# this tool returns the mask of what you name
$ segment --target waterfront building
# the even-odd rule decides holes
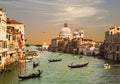
[[[44,42],[42,46],[42,50],[47,50],[49,46],[45,43],[47,42]]]
[[[101,58],[105,58],[105,46],[104,42],[100,45],[99,50],[100,48],[100,56]]]
[[[105,51],[105,58],[112,60],[119,61],[120,61],[120,26],[116,26],[109,29],[109,30],[105,32],[105,39],[104,43]]]
[[[61,29],[59,33],[59,37],[55,38],[51,40],[51,45],[49,46],[49,50],[56,52],[57,51],[63,51],[67,48],[64,47],[67,45],[68,41],[70,41],[71,37],[72,39],[71,29],[69,28],[67,23],[64,23],[64,27],[62,28]]]
[[[89,44],[91,45],[89,46],[93,45],[91,46],[95,46],[95,41],[91,39],[87,39],[84,38],[80,39],[80,45]]]
[[[16,54],[22,57],[19,58],[22,58],[25,45],[25,36],[24,38],[25,34],[24,29],[25,25],[22,23],[17,21],[10,18],[7,18],[7,26],[8,32],[7,36],[8,40],[8,46],[9,52],[8,52],[11,56],[15,54],[16,56]]]
[[[91,39],[78,38],[74,38],[73,40],[72,38],[71,44],[73,45],[71,45],[73,49],[74,50],[71,52],[75,52],[79,54],[90,55],[98,55],[100,53],[99,50],[99,49],[101,42],[97,42]]]
[[[4,66],[12,63],[15,61],[17,61],[18,56],[21,57],[23,56],[24,47],[25,45],[24,46],[25,41],[24,34],[25,36],[24,29],[24,24],[9,18],[7,18],[6,11],[6,9],[4,8],[0,8],[0,68],[1,70],[1,66],[4,70]]]
[[[58,38],[55,38],[51,40],[51,45],[49,46],[49,50],[53,51],[53,52],[57,51],[58,46],[57,39]]]
[[[8,52],[7,47],[7,40],[6,35],[7,25],[6,20],[7,16],[6,13],[6,9],[2,8],[0,8],[0,66],[4,65],[5,63],[6,58],[7,54],[7,50]]]
[[[84,33],[83,29],[76,29],[75,33],[74,31],[73,34],[73,39],[72,36],[71,31],[68,26],[67,23],[64,23],[64,27],[60,30],[59,37],[51,40],[51,44],[49,48],[49,50],[54,51],[54,52],[59,51],[67,53],[79,54],[92,55],[94,54],[95,55],[99,54],[99,42],[95,42],[94,40],[90,39],[85,39],[84,37]]]
[[[49,46],[49,50],[53,51],[54,52],[62,50],[60,46],[62,44],[63,40],[63,38],[58,38],[60,37],[56,38],[55,38],[51,40],[51,45]]]
[[[93,46],[89,48],[89,52],[87,52],[91,55],[96,56],[94,55],[99,55],[100,52],[99,47],[95,47]]]

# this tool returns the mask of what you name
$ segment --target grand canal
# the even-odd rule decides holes
[[[59,55],[56,53],[54,53],[46,51],[40,52],[36,50],[38,53],[39,57],[34,58],[32,61],[40,62],[40,65],[34,69],[33,70],[32,63],[33,62],[28,62],[26,65],[26,70],[23,69],[22,73],[24,73],[29,74],[37,71],[38,69],[43,70],[43,73],[41,78],[37,78],[25,80],[22,81],[18,79],[18,74],[20,73],[19,68],[19,67],[16,68],[10,72],[5,73],[0,75],[0,84],[120,84],[120,67],[118,66],[113,66],[116,65],[110,62],[108,62],[112,65],[110,69],[104,69],[103,64],[104,66],[105,61],[101,59],[93,58],[94,57],[83,56],[83,58],[79,59],[79,56],[81,55],[63,54]],[[70,69],[67,65],[73,63],[87,63],[85,62],[89,62],[89,65],[86,67],[78,68],[74,69]],[[47,60],[51,58],[62,58],[62,61],[60,62],[49,63]]]

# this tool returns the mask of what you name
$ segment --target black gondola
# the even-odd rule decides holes
[[[68,67],[73,68],[78,68],[87,66],[89,63],[88,61],[87,63],[81,64],[72,65],[68,65]]]
[[[39,63],[37,63],[33,62],[33,68],[37,67],[38,65],[39,67]]]
[[[35,73],[25,76],[18,75],[18,78],[24,80],[24,79],[28,79],[33,78],[40,77],[43,72],[43,71],[38,70],[38,73]]]
[[[62,61],[62,59],[50,59],[47,61],[51,62],[55,62]]]

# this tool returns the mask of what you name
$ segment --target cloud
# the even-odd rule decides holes
[[[96,14],[97,14],[98,10],[92,7],[83,7],[79,8],[75,7],[68,7],[64,9],[61,9],[61,12],[59,12],[55,14],[54,15],[54,16],[60,18],[64,18],[62,17],[69,19],[69,20],[73,20],[77,18],[82,18],[92,16]]]
[[[84,0],[89,3],[90,2],[94,3],[92,4],[97,4],[104,3],[106,1],[104,0]]]
[[[100,21],[103,17],[104,18],[104,13],[107,13],[107,11],[103,9],[100,9],[96,6],[94,5],[100,4],[105,2],[105,0],[83,0],[85,1],[78,0],[72,1],[74,0],[69,0],[69,2],[66,1],[66,2],[63,0],[59,0],[57,1],[62,3],[60,4],[55,6],[55,7],[58,11],[52,15],[54,16],[52,17],[56,18],[51,21],[55,22],[58,21],[62,22],[60,21],[66,19],[73,21],[74,21],[78,18],[86,18],[96,15],[94,16],[98,15],[97,19],[99,18]],[[101,15],[99,16],[98,14],[103,14],[103,16]]]
[[[50,22],[52,22],[57,23],[65,20],[66,18],[69,21],[74,21],[78,20],[78,17],[80,21],[82,17],[83,18],[87,18],[95,16],[95,17],[97,20],[101,20],[106,17],[103,15],[108,12],[107,11],[103,9],[98,8],[97,5],[100,4],[104,3],[106,1],[104,0],[68,0],[70,1],[64,0],[21,0],[15,1],[17,0],[12,0],[12,2],[8,2],[10,1],[8,0],[5,1],[0,1],[0,3],[1,3],[10,7],[10,10],[13,10],[19,13],[19,15],[21,11],[22,13],[20,14],[24,13],[22,14],[27,14],[28,16],[28,14],[32,16],[34,15],[34,17],[41,17],[42,15],[42,18],[45,17],[44,19]],[[14,8],[11,7],[15,6],[14,7]],[[100,16],[98,15],[101,14]],[[46,18],[50,18],[48,19]]]

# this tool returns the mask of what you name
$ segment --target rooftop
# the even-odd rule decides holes
[[[7,18],[7,24],[23,24],[23,23],[16,21],[10,18]]]
[[[6,9],[4,8],[0,8],[0,11],[5,12],[6,12]]]

